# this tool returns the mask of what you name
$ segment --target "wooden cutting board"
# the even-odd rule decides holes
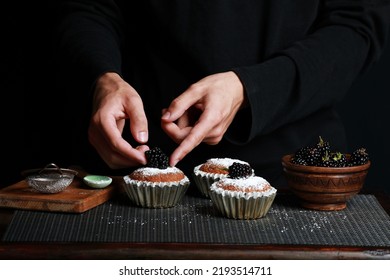
[[[42,211],[67,212],[76,213],[82,213],[105,202],[112,197],[118,183],[115,179],[110,186],[103,189],[94,189],[85,185],[79,178],[75,177],[70,186],[60,193],[52,194],[41,193],[28,186],[27,182],[23,180],[10,186],[0,189],[0,207],[23,209]]]

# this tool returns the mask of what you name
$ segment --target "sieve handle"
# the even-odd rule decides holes
[[[59,167],[60,166],[58,166],[54,163],[50,163],[46,165],[39,173],[40,175],[43,171],[44,172],[48,170],[51,170],[52,172],[52,168],[55,168],[55,172],[56,170],[59,174],[63,174],[63,173]]]

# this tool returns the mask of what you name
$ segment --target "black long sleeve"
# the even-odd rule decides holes
[[[390,14],[389,5],[382,1],[330,1],[325,1],[319,9],[319,18],[302,38],[283,49],[273,54],[271,58],[261,63],[235,69],[244,84],[251,105],[253,120],[249,140],[259,134],[266,134],[285,124],[304,118],[323,108],[330,107],[342,99],[358,75],[367,70],[378,58],[383,50],[388,32]],[[283,22],[290,11],[277,13],[277,22]],[[275,27],[274,32],[282,34],[288,24]]]
[[[123,40],[123,24],[121,16],[117,6],[113,5],[112,1],[101,1],[59,1],[53,4],[57,17],[55,39],[57,57],[68,72],[73,75],[83,78],[86,84],[92,85],[98,76],[106,72],[111,71],[121,73],[122,58],[121,47]]]

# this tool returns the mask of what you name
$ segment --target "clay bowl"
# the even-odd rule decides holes
[[[284,155],[282,159],[283,170],[288,186],[292,191],[300,200],[301,206],[308,209],[330,211],[337,210],[341,210],[347,207],[347,201],[355,195],[359,193],[363,186],[371,163],[369,162],[363,165],[348,167],[321,167],[297,165],[290,162],[292,155]]]

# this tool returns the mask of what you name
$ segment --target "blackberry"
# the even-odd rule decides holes
[[[237,178],[244,178],[249,177],[251,176],[253,172],[251,166],[248,164],[246,164],[235,162],[233,164],[229,166],[229,173],[228,177],[236,179]]]
[[[327,167],[345,167],[349,164],[347,164],[347,160],[346,155],[340,152],[330,152],[332,153],[326,152],[324,156],[322,156],[321,160],[318,164],[318,166]]]
[[[334,165],[333,161],[332,161],[330,156],[330,152],[326,151],[324,155],[322,156],[320,161],[318,162],[318,166],[327,167],[335,167],[332,165]]]
[[[294,157],[293,158],[297,160],[300,159],[304,159],[310,148],[309,146],[305,146],[305,147],[300,148],[294,153]]]
[[[369,155],[366,149],[367,148],[359,148],[352,153],[349,160],[349,164],[350,166],[354,166],[366,164],[369,160]]]
[[[325,156],[326,153],[330,153],[331,151],[331,149],[329,141],[325,141],[320,135],[319,137],[319,141],[316,145],[316,146],[318,150],[321,155],[322,156],[320,157]]]
[[[294,156],[291,160],[292,163],[295,164],[302,165],[306,165],[304,166],[308,165],[306,161],[303,158]]]
[[[315,146],[306,146],[301,148],[296,151],[293,157],[294,162],[293,163],[299,162],[301,163],[306,162],[306,165],[315,166],[321,157],[321,155],[317,147]]]
[[[340,152],[333,152],[330,157],[332,162],[333,162],[333,167],[343,167],[347,166],[347,160],[346,155]]]
[[[317,147],[310,147],[310,148],[306,150],[306,154],[304,155],[303,159],[305,159],[308,165],[312,166],[316,166],[320,160],[321,159],[321,155],[320,152]]]
[[[157,147],[155,147],[147,151],[145,151],[146,159],[147,157],[147,162],[146,166],[149,167],[163,169],[165,169],[169,167],[169,159],[167,155],[159,148]]]

